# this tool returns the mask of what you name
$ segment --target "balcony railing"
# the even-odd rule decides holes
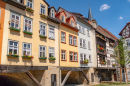
[[[106,53],[106,49],[104,49],[104,51],[97,48],[97,53],[104,55],[108,55]]]
[[[25,0],[20,1],[22,0],[19,1],[15,0],[2,0],[5,2],[12,5],[17,7],[23,10],[27,9],[26,8],[26,4],[25,6],[23,1]]]

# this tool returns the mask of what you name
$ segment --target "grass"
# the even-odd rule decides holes
[[[118,85],[123,86],[121,85],[126,85],[130,84],[130,83],[114,83],[108,84],[110,83],[106,84],[108,83],[104,83],[99,85],[93,85],[96,86],[111,86]]]

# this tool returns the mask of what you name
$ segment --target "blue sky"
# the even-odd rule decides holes
[[[83,14],[86,17],[88,17],[89,3],[90,3],[91,10],[93,15],[93,18],[97,20],[98,25],[99,25],[105,28],[115,35],[115,36],[119,37],[119,32],[123,29],[127,22],[130,22],[130,0],[46,0],[49,4],[50,6],[54,6],[57,10],[59,6],[60,7],[61,7],[65,9],[70,12],[75,12]]]

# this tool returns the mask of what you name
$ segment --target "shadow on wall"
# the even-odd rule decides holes
[[[17,79],[9,76],[4,75],[0,75],[0,86],[28,86],[20,80]]]

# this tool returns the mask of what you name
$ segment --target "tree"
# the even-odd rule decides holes
[[[120,64],[122,68],[126,68],[126,64],[127,66],[130,62],[130,51],[128,49],[128,44],[125,43],[125,40],[120,37],[120,40],[119,38],[118,43],[116,47],[115,48],[115,53],[117,60],[118,63]]]
[[[124,42],[126,41],[124,39],[123,40],[121,36],[120,39],[119,38],[118,43],[116,47],[115,48],[115,54],[117,59],[116,59],[118,63],[119,63],[122,68],[126,68],[126,64],[127,66],[130,62],[130,52],[128,48],[128,46],[129,44]],[[125,73],[124,69],[123,71],[122,69],[122,73]],[[126,76],[125,79],[125,80],[127,84]],[[122,75],[121,74],[121,76],[122,76]]]

